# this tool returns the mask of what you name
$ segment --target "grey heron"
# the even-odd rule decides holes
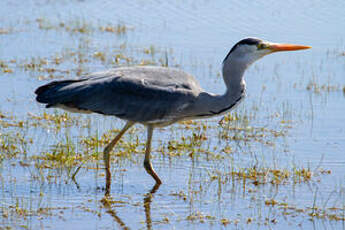
[[[111,180],[110,165],[110,152],[125,132],[136,123],[141,123],[147,127],[147,137],[144,161],[144,168],[154,179],[158,185],[162,183],[152,166],[150,159],[152,137],[154,128],[168,126],[178,121],[211,117],[224,114],[235,107],[245,96],[245,89],[244,72],[253,62],[268,54],[279,51],[286,51],[299,50],[311,48],[310,46],[274,43],[254,38],[245,38],[233,46],[223,61],[222,73],[227,92],[221,95],[210,93],[201,88],[197,80],[191,75],[178,69],[153,66],[120,67],[101,72],[92,73],[80,79],[55,81],[40,87],[34,92],[37,94],[36,101],[46,104],[46,108],[61,108],[71,112],[96,113],[115,116],[126,121],[125,125],[117,135],[105,148],[103,153],[106,175],[106,191],[109,192]]]

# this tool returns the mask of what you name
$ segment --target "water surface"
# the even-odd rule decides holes
[[[283,2],[269,1],[254,3],[250,1],[177,1],[173,3],[164,1],[36,1],[14,2],[0,1],[0,70],[1,160],[0,181],[1,211],[0,228],[55,229],[235,229],[344,229],[345,130],[344,119],[345,55],[344,33],[345,19],[343,1],[287,1]],[[85,141],[92,136],[99,140],[105,132],[109,140],[124,123],[114,118],[97,115],[64,115],[63,111],[46,110],[35,102],[33,92],[38,86],[56,78],[74,78],[86,73],[118,66],[144,64],[167,65],[180,68],[194,75],[206,90],[220,94],[225,90],[220,73],[221,63],[231,47],[239,40],[250,35],[275,42],[284,42],[311,45],[312,50],[290,53],[279,53],[263,58],[248,69],[245,75],[247,83],[247,99],[220,125],[220,117],[188,124],[178,124],[155,131],[153,145],[153,163],[164,184],[152,195],[153,182],[142,167],[144,145],[146,138],[145,128],[139,125],[126,134],[120,147],[115,150],[112,167],[113,177],[111,198],[102,201],[104,194],[104,180],[102,154],[103,145],[85,147]],[[56,156],[72,155],[76,163],[58,161]],[[73,182],[72,176],[80,166]]]

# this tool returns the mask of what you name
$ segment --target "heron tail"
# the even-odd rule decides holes
[[[68,101],[68,98],[73,95],[66,95],[66,93],[68,94],[68,91],[62,89],[74,83],[83,81],[86,79],[81,79],[79,80],[72,80],[54,81],[39,87],[35,90],[36,98],[37,101],[44,104],[48,104],[45,106],[48,108],[55,104],[60,103],[66,102],[66,98]]]

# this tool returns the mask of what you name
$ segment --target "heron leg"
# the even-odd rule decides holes
[[[154,179],[158,185],[162,183],[160,179],[154,170],[151,163],[150,158],[151,148],[151,144],[153,132],[153,126],[151,125],[150,124],[147,128],[147,138],[145,154],[144,165],[145,170],[146,168],[147,173],[151,175]]]
[[[127,130],[135,123],[133,122],[128,121],[123,128],[111,142],[104,148],[103,155],[104,162],[105,166],[106,176],[106,194],[109,194],[111,181],[110,164],[110,156],[109,154],[116,144]]]

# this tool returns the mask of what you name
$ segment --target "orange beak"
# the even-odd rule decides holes
[[[311,48],[311,46],[298,45],[290,44],[286,44],[270,43],[268,49],[269,49],[273,52],[286,51],[291,51],[307,49]]]

